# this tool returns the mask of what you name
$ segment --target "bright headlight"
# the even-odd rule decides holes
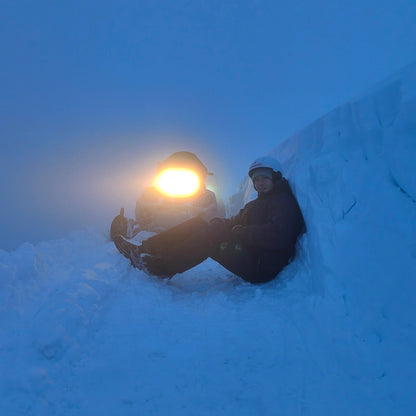
[[[166,169],[157,176],[156,181],[156,187],[163,193],[172,197],[188,197],[197,192],[200,186],[200,181],[198,175],[194,171],[187,169]]]

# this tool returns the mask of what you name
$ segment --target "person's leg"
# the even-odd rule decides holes
[[[243,245],[237,239],[231,236],[226,241],[220,242],[210,256],[228,270],[245,280],[251,283],[263,283],[271,280],[277,275],[264,270],[259,264],[258,255],[248,248]]]
[[[199,217],[195,217],[178,225],[144,240],[141,245],[141,251],[152,255],[156,254],[160,254],[170,250],[177,245],[188,238],[189,236],[203,231],[210,225]]]
[[[198,264],[208,257],[208,245],[206,244],[208,235],[209,224],[197,216],[181,224],[154,236],[142,242],[140,246],[135,245],[120,235],[114,237],[114,242],[118,250],[126,257],[130,260],[133,266],[160,277],[171,277],[175,274],[181,272]]]
[[[171,276],[177,273],[181,273],[203,262],[210,254],[215,246],[221,238],[223,234],[223,230],[218,226],[214,226],[199,218],[194,218],[160,234],[152,237],[142,243],[141,249],[144,254],[142,257],[145,266],[151,274],[167,276]]]
[[[274,278],[278,272],[267,271],[260,265],[258,255],[243,245],[231,234],[221,227],[212,225],[199,218],[195,218],[144,241],[141,246],[136,246],[121,237],[115,240],[116,245],[120,252],[131,260],[133,266],[143,269],[151,274],[162,277],[171,277],[177,273],[181,273],[195,266],[203,261],[208,257],[212,258],[224,267],[245,280],[252,283],[259,283],[268,281]]]

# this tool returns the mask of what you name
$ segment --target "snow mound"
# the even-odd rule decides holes
[[[142,415],[282,415],[365,414],[407,415],[415,413],[416,366],[413,356],[416,345],[414,294],[416,290],[416,124],[416,66],[412,66],[364,96],[332,111],[269,152],[280,160],[303,209],[308,230],[299,243],[298,255],[276,280],[261,286],[246,284],[211,260],[168,281],[150,277],[131,267],[104,234],[86,230],[71,233],[66,239],[33,245],[26,243],[13,252],[0,251],[0,386],[2,415]],[[234,201],[252,198],[252,190],[248,184]]]

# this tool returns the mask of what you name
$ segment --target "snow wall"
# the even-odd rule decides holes
[[[327,250],[327,244],[338,245],[335,241],[337,229],[347,228],[350,218],[362,222],[362,229],[371,231],[363,245],[363,253],[378,247],[379,235],[373,232],[379,226],[379,231],[388,240],[390,231],[397,235],[398,230],[393,227],[394,221],[400,223],[397,228],[408,228],[410,235],[416,239],[416,226],[414,222],[406,223],[405,217],[399,215],[403,204],[416,209],[416,64],[412,64],[373,88],[358,98],[340,106],[305,128],[300,130],[268,153],[280,161],[285,175],[289,180],[302,208],[309,232],[301,245],[308,254],[309,267],[314,271],[326,265],[333,253]],[[231,197],[229,211],[232,216],[242,205],[256,196],[250,180],[244,179],[239,192]],[[380,263],[391,261],[400,263],[400,256],[393,260],[394,248],[390,254],[379,258]],[[350,243],[356,247],[364,237],[352,234]],[[348,255],[350,251],[345,251],[344,261],[336,266],[343,268],[343,263],[354,262]],[[313,278],[316,289],[325,285],[316,274]],[[411,244],[414,254],[416,241],[412,240]],[[379,215],[379,224],[374,224]],[[340,241],[345,241],[345,234]],[[396,240],[391,236],[391,242]]]
[[[316,317],[319,321],[318,325],[334,331],[332,339],[325,347],[330,354],[341,347],[345,367],[353,378],[364,380],[368,368],[378,368],[378,377],[373,372],[374,389],[380,387],[385,390],[378,399],[382,404],[376,406],[368,396],[366,411],[355,409],[360,414],[410,414],[416,411],[416,400],[412,396],[410,386],[416,386],[415,367],[411,350],[416,348],[415,322],[416,314],[412,302],[416,289],[416,64],[412,64],[350,102],[340,106],[294,134],[267,154],[281,161],[284,174],[290,181],[304,214],[308,231],[299,244],[298,259],[289,267],[300,267],[283,273],[283,278],[296,279],[290,283],[316,300],[322,297],[325,312]],[[242,182],[241,191],[231,198],[230,213],[236,213],[241,202],[246,202],[256,197],[250,180]],[[351,396],[351,402],[344,408],[336,408],[340,414],[354,414],[353,407],[361,399]]]

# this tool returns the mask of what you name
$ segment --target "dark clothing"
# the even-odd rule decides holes
[[[272,191],[264,194],[259,194],[258,198],[250,202],[235,216],[229,219],[213,219],[209,223],[197,217],[150,238],[142,243],[142,250],[151,255],[144,257],[146,266],[151,273],[163,276],[171,276],[189,269],[204,261],[207,257],[211,257],[230,271],[247,281],[254,283],[259,283],[271,280],[287,265],[295,253],[296,240],[306,230],[302,214],[297,202],[286,179],[281,178],[275,185]]]

